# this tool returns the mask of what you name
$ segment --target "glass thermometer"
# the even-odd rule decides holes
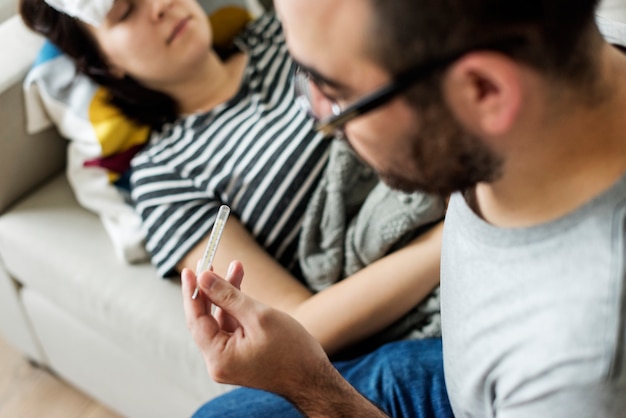
[[[196,271],[196,278],[203,272],[209,269],[212,265],[217,248],[220,239],[230,212],[230,208],[226,205],[219,206],[220,207],[207,244],[205,251]],[[192,299],[196,299],[199,293],[199,289],[197,286],[192,296]]]

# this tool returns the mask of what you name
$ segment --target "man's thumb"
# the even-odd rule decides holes
[[[247,302],[247,297],[239,290],[234,286],[210,271],[206,271],[201,274],[199,278],[199,285],[204,294],[217,306],[221,308],[227,313],[233,316],[237,316],[237,313],[245,313],[244,307]]]

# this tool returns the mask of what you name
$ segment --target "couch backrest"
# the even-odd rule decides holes
[[[0,0],[0,24],[12,16],[17,13],[17,0]]]
[[[65,160],[65,143],[52,128],[35,135],[27,135],[26,130],[22,84],[23,77],[30,67],[43,42],[41,37],[29,31],[23,24],[19,16],[14,15],[0,24],[0,55],[3,61],[0,70],[0,213],[14,201],[51,176],[62,171]],[[7,0],[0,0],[2,7],[6,6]]]

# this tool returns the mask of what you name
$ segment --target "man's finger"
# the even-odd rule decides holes
[[[226,280],[238,289],[241,290],[241,284],[243,280],[244,273],[242,264],[238,261],[232,261],[229,266],[229,268],[226,276]]]
[[[249,313],[254,312],[254,301],[241,292],[239,289],[220,277],[210,272],[205,272],[200,277],[198,282],[202,291],[212,302],[226,313],[234,318],[240,325],[245,316]],[[239,274],[243,275],[243,271],[240,266],[235,268],[235,274]]]
[[[203,294],[195,300],[191,297],[196,286],[196,280],[195,273],[188,269],[184,269],[181,276],[183,291],[183,305],[188,327],[190,330],[194,340],[202,351],[206,350],[210,351],[216,347],[224,346],[224,339],[228,338],[227,334],[223,332],[218,323],[210,313],[210,303]],[[205,272],[201,277],[205,275],[210,275],[211,273]]]
[[[197,279],[194,272],[192,270],[185,268],[181,273],[181,281],[184,305],[185,313],[188,318],[197,318],[198,316],[206,314],[205,304],[201,297],[194,299],[191,298],[196,287]]]
[[[240,290],[243,279],[243,265],[238,261],[231,262],[226,276],[226,280],[235,287]],[[224,312],[220,307],[215,308],[214,316],[224,331],[230,332],[234,332],[239,325],[237,321],[232,317]]]

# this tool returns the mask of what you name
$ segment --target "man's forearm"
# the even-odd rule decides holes
[[[297,388],[284,395],[301,413],[308,417],[340,418],[347,417],[388,417],[385,413],[369,400],[363,396],[343,378],[335,368],[331,366],[330,367],[316,375],[299,390]]]

